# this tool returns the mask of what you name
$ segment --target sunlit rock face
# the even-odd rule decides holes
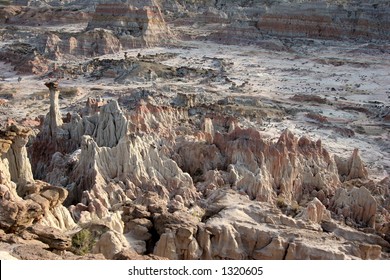
[[[270,35],[297,36],[315,38],[331,38],[336,39],[345,38],[368,39],[389,39],[390,35],[389,22],[390,22],[389,11],[389,6],[383,1],[368,3],[361,1],[362,3],[347,1],[300,1],[300,3],[283,3],[273,6],[266,12],[260,16],[256,26],[260,31]]]
[[[166,24],[160,9],[156,2],[151,0],[149,1],[130,1],[126,3],[119,2],[115,3],[101,3],[97,5],[92,19],[89,23],[87,29],[90,30],[97,28],[112,30],[115,35],[119,37],[123,46],[130,47],[152,46],[161,44],[168,41],[172,35],[167,25]]]

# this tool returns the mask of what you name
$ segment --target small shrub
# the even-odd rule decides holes
[[[286,202],[284,197],[278,196],[276,200],[276,204],[278,208],[282,209],[287,207],[289,205]]]
[[[60,90],[60,96],[64,98],[72,98],[77,96],[81,94],[81,92],[80,88],[76,87],[62,87]]]
[[[297,215],[301,210],[301,206],[299,205],[297,201],[293,201],[290,206],[291,213],[291,217],[292,215],[293,217]]]
[[[82,229],[82,230],[75,234],[72,238],[72,244],[73,252],[76,254],[80,255],[84,255],[90,252],[95,243],[95,241],[92,232],[87,229]]]

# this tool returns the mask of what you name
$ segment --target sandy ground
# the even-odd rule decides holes
[[[167,96],[174,96],[178,92],[201,94],[212,100],[219,100],[228,96],[249,100],[248,106],[260,106],[285,112],[281,118],[273,115],[260,119],[241,118],[244,126],[256,126],[267,137],[275,140],[286,127],[298,135],[307,135],[314,139],[321,139],[323,144],[332,153],[347,157],[355,148],[359,149],[372,177],[380,179],[390,173],[390,123],[383,122],[377,115],[390,106],[390,56],[368,45],[342,42],[310,40],[310,44],[304,44],[301,40],[294,43],[289,51],[281,52],[252,46],[223,45],[205,41],[190,41],[178,42],[175,47],[124,50],[117,54],[102,56],[98,59],[123,59],[126,50],[128,57],[136,57],[138,53],[143,55],[166,54],[176,54],[159,62],[165,65],[177,67],[184,66],[196,69],[213,69],[229,79],[214,79],[206,81],[197,77],[181,79],[130,80],[123,83],[115,83],[113,78],[92,79],[87,75],[75,77],[66,77],[61,80],[61,87],[76,87],[81,90],[81,94],[71,99],[61,100],[61,107],[64,113],[85,101],[87,96],[111,96],[131,89],[144,88],[161,91]],[[18,82],[19,75],[13,71],[13,66],[0,62],[0,99],[6,93],[13,93],[13,97],[0,107],[0,119],[3,126],[9,117],[19,122],[24,118],[34,118],[48,112],[48,99],[41,94],[48,91],[43,84],[48,79],[30,75],[22,75],[22,80]],[[324,103],[292,100],[293,95],[313,96],[323,98]],[[326,117],[329,122],[325,125],[307,117],[310,112]],[[67,58],[56,63],[84,63],[89,59]],[[355,134],[348,136],[335,132],[335,127],[348,128]],[[354,110],[350,107],[367,109]]]

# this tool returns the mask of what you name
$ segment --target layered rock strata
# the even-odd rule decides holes
[[[390,39],[390,29],[388,28],[390,20],[388,4],[383,2],[359,3],[346,1],[344,5],[337,5],[337,2],[333,3],[330,1],[308,1],[301,3],[296,3],[293,5],[285,3],[271,7],[267,12],[260,16],[256,26],[261,32],[272,35],[293,36],[316,38],[330,38],[335,39],[346,38],[369,39],[382,39],[386,40]]]
[[[97,28],[102,28],[112,30],[115,34],[121,38],[122,44],[128,47],[154,46],[168,41],[169,37],[173,37],[165,21],[158,5],[154,1],[148,0],[150,1],[131,1],[127,3],[115,2],[117,3],[99,3],[96,7],[96,9],[92,19],[89,23],[87,29],[90,30]]]
[[[40,50],[50,58],[57,59],[67,55],[93,57],[100,55],[116,53],[122,50],[122,45],[119,39],[112,31],[98,28],[97,29],[91,30],[77,34],[67,35],[62,36],[60,35],[50,33],[43,35],[40,44]]]
[[[178,25],[196,22],[206,24],[220,23],[223,28],[218,27],[213,30],[209,30],[212,34],[210,38],[221,42],[234,43],[234,39],[243,43],[259,43],[269,36],[335,39],[384,40],[388,40],[390,36],[389,21],[390,21],[389,12],[390,7],[387,1],[354,1],[320,0],[286,1],[282,0],[270,1],[231,1],[223,0],[215,1],[207,0],[200,3],[192,1],[181,2],[177,1],[175,6],[165,0],[164,6],[176,15],[175,21]]]

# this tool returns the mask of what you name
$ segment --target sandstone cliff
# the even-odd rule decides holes
[[[388,40],[390,33],[388,28],[390,19],[388,11],[390,7],[385,1],[372,1],[368,3],[365,1],[356,2],[352,1],[303,1],[303,2],[291,4],[285,3],[271,7],[267,12],[260,16],[256,26],[261,32],[272,35],[297,36],[315,38],[337,38],[380,39]]]
[[[390,39],[389,20],[389,5],[387,1],[339,1],[335,0],[295,1],[278,0],[274,1],[246,1],[242,0],[234,1],[221,0],[215,1],[208,0],[202,1],[175,1],[165,0],[162,5],[174,14],[173,20],[180,24],[189,24],[194,22],[209,23],[219,23],[226,27],[214,29],[210,38],[219,41],[230,43],[238,42],[249,43],[261,42],[266,36],[298,37],[336,39],[353,39],[366,40],[379,39],[386,40]]]
[[[120,2],[102,3],[97,4],[92,20],[89,23],[87,29],[90,30],[97,28],[102,28],[111,30],[120,38],[123,45],[130,48],[146,46],[153,46],[168,42],[172,34],[165,22],[164,18],[156,1],[148,0],[150,1],[128,1],[124,3]]]

